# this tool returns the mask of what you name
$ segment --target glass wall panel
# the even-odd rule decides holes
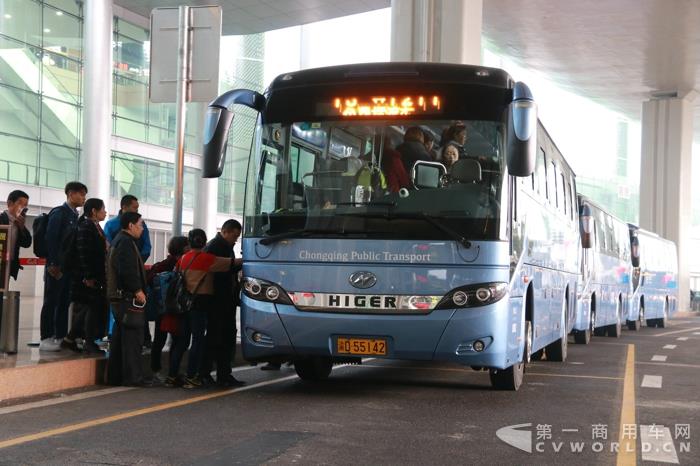
[[[35,139],[39,137],[40,100],[38,95],[9,87],[0,85],[0,131],[11,134]]]
[[[75,0],[45,0],[45,3],[53,6],[76,16],[81,16],[81,4],[83,3]]]
[[[76,149],[52,144],[42,143],[40,149],[40,154],[39,185],[62,189],[64,188],[67,182],[78,179],[79,151]],[[85,183],[87,184],[89,189],[89,183]]]
[[[115,32],[114,49],[114,68],[127,77],[144,82],[148,82],[148,74],[149,62],[147,59],[148,48],[144,42],[116,33]],[[117,24],[124,25],[124,21],[119,20]]]
[[[35,1],[29,0],[2,0],[0,3],[0,33],[7,36],[14,38],[31,45],[41,46],[42,38],[41,19],[41,5]]]
[[[39,92],[40,74],[40,62],[41,52],[39,48],[32,47],[20,42],[0,36],[0,76],[3,84],[34,92]]]
[[[114,134],[127,138],[142,141],[146,141],[146,125],[142,123],[129,120],[122,118],[115,118],[115,129]]]
[[[82,57],[82,46],[81,21],[76,17],[54,8],[46,5],[43,9],[43,48],[52,52],[74,58],[80,60]]]
[[[38,144],[36,140],[32,140],[0,134],[0,146],[2,149],[0,152],[0,181],[6,181],[27,184],[36,184],[37,180],[37,173],[36,168],[37,164]]]
[[[44,51],[42,55],[42,69],[43,73],[42,86],[42,93],[51,98],[65,101],[76,104],[80,103],[81,99],[81,74],[82,67],[80,62],[69,58],[63,55],[47,51]]]
[[[44,141],[63,145],[73,147],[79,146],[80,117],[80,109],[78,106],[47,98],[42,99],[42,131],[41,136]]]
[[[121,117],[141,122],[147,122],[148,106],[148,89],[145,83],[122,76],[121,73],[114,73],[114,113]]]

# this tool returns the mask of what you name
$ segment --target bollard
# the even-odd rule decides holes
[[[0,352],[12,354],[17,353],[18,347],[19,314],[20,304],[20,295],[19,291],[7,291],[2,294],[2,309],[0,317]]]

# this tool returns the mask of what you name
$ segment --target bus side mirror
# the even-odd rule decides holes
[[[529,176],[534,172],[536,156],[537,114],[537,108],[529,88],[523,83],[517,82],[513,90],[513,99],[508,108],[507,156],[507,164],[509,173],[514,176],[523,177]]]
[[[234,115],[232,112],[225,108],[217,107],[209,107],[205,120],[202,174],[202,178],[215,178],[221,176],[224,167],[229,131]]]
[[[411,172],[411,178],[415,189],[436,188],[440,187],[442,178],[446,173],[445,167],[440,163],[435,162],[417,161],[414,165]]]
[[[631,258],[632,266],[636,268],[640,267],[640,258],[639,245],[639,241],[637,237],[633,237],[631,240]]]
[[[227,109],[234,104],[240,104],[260,112],[264,109],[266,101],[264,96],[254,91],[245,89],[235,89],[222,94],[210,103],[205,122],[202,173],[202,178],[212,178],[221,176],[224,166],[229,130],[235,114]]]

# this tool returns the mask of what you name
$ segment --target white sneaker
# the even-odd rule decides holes
[[[59,342],[53,338],[47,338],[41,340],[39,348],[40,351],[57,352],[61,350]]]

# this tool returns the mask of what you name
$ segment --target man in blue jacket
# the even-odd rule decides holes
[[[68,311],[70,300],[70,275],[63,270],[63,259],[61,250],[71,231],[76,227],[78,218],[77,208],[84,205],[88,188],[82,183],[74,181],[65,185],[66,202],[55,208],[49,213],[45,236],[45,240],[48,254],[44,278],[44,300],[41,312],[41,323],[40,328],[41,336],[40,351],[60,351],[60,341],[66,336],[68,329]]]
[[[120,203],[120,210],[119,214],[108,221],[105,225],[103,230],[108,241],[111,243],[121,229],[120,226],[120,217],[123,212],[133,212],[138,213],[139,205],[138,199],[132,195],[128,194],[123,196]],[[145,264],[150,255],[152,248],[148,229],[145,223],[143,225],[144,229],[143,233],[137,243],[139,248],[140,254]]]

